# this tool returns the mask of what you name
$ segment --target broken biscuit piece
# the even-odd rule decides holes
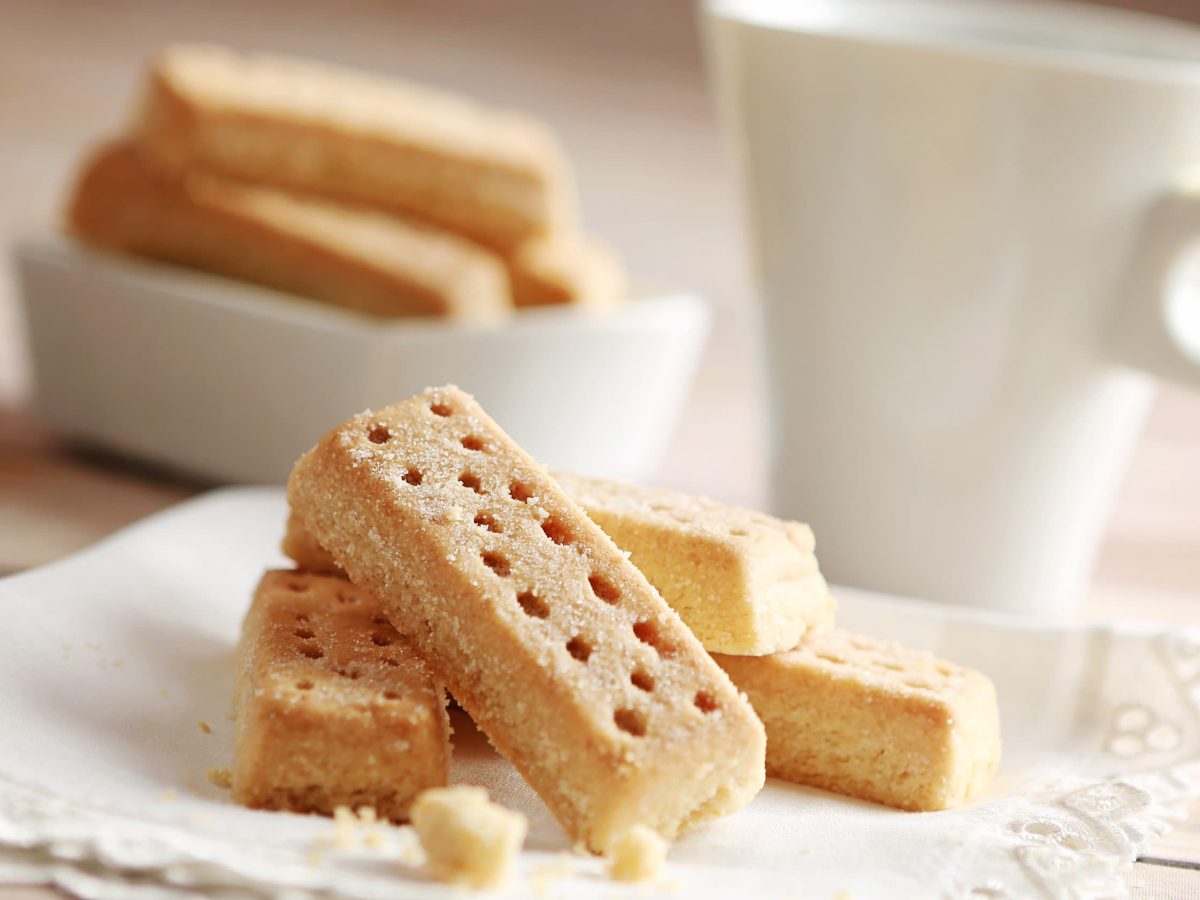
[[[445,386],[377,411],[362,413],[336,428],[298,461],[289,481],[289,498],[299,518],[355,583],[379,598],[389,618],[415,646],[497,749],[516,765],[572,837],[600,853],[634,824],[645,824],[669,839],[699,822],[737,810],[756,794],[763,782],[764,731],[749,705],[641,573],[540,466],[525,453],[463,391]]]
[[[653,830],[641,825],[635,825],[615,841],[611,849],[608,864],[609,875],[615,880],[629,882],[653,880],[659,876],[670,845]]]
[[[806,635],[832,628],[836,607],[817,564],[813,534],[807,525],[681,493],[641,487],[564,472],[554,472],[559,484],[620,547],[630,552],[632,560],[710,652],[743,655],[762,655],[792,648]]]
[[[412,799],[423,789],[446,784],[450,760],[449,729],[444,692],[414,651],[388,623],[374,599],[345,580],[285,571],[270,571],[262,578],[243,628],[235,702],[237,714],[232,793],[235,802],[254,808],[333,814],[334,808],[372,806],[381,818],[404,820]]]
[[[713,656],[749,698],[768,731],[767,770],[770,776],[908,810],[939,810],[965,805],[987,784],[997,767],[1001,750],[999,716],[994,685],[984,674],[899,645],[837,630],[807,640],[793,650],[762,657]]]
[[[426,864],[431,874],[443,881],[478,888],[498,887],[505,881],[524,840],[528,822],[521,814],[489,801],[485,788],[464,785],[424,791],[412,805],[412,822],[426,856]]]

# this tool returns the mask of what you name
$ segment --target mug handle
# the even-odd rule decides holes
[[[1157,377],[1200,388],[1200,184],[1194,187],[1177,189],[1160,197],[1148,211],[1133,258],[1122,299],[1108,336],[1108,346],[1115,361],[1144,371]]]

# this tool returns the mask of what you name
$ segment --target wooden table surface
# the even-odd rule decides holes
[[[169,17],[138,3],[0,0],[0,228],[0,240],[52,227],[63,185],[83,145],[118,127],[143,58],[157,45],[183,36],[322,56],[444,84],[533,110],[560,130],[579,168],[586,213],[594,228],[621,249],[635,271],[701,288],[717,305],[718,324],[662,473],[662,483],[758,506],[765,501],[761,438],[762,410],[734,188],[724,166],[706,95],[687,2],[644,4],[623,0],[575,14],[548,0],[524,0],[499,7],[465,2],[383,4],[359,0],[340,5],[335,18],[313,0],[281,4],[242,0],[171,6]],[[59,557],[207,486],[64,443],[36,423],[27,408],[30,384],[11,287],[0,262],[0,574],[14,573]],[[1160,394],[1110,520],[1082,617],[1134,616],[1194,625],[1200,622],[1200,395],[1167,387]],[[1132,896],[1149,898],[1200,897],[1200,805],[1187,824],[1156,844],[1128,876]],[[0,887],[0,900],[48,896],[47,890]]]

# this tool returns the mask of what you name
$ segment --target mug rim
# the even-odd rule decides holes
[[[784,0],[701,0],[706,17],[748,28],[888,47],[935,50],[959,56],[1021,66],[1085,72],[1127,79],[1139,78],[1180,83],[1200,83],[1200,26],[1161,15],[1065,0],[1024,0],[1001,3],[991,0],[820,0],[790,4]],[[1125,49],[1080,40],[1070,29],[1078,25],[1082,16],[1090,27],[1112,27],[1114,32],[1131,28],[1138,33]],[[1043,41],[1021,40],[986,28],[989,17],[1002,16],[1019,19],[1021,25],[1042,28],[1051,38]],[[954,20],[953,25],[922,29],[921,23],[892,29],[886,23],[898,13],[921,10]],[[845,16],[856,12],[867,24],[852,23]],[[965,24],[973,20],[986,26],[974,32]],[[1183,57],[1184,45],[1190,43],[1194,58]],[[1161,56],[1154,52],[1156,43],[1164,49]],[[1134,46],[1147,48],[1143,53],[1132,50]]]

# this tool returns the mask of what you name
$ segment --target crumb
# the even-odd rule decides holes
[[[166,687],[160,687],[159,693],[161,698],[165,700],[170,699],[170,693]]]
[[[209,783],[219,788],[227,789],[231,787],[232,781],[232,772],[226,768],[211,767],[206,771],[206,776]]]
[[[124,664],[124,659],[117,659],[112,661],[113,668],[119,669],[123,668]]]
[[[644,825],[635,825],[615,840],[612,846],[608,862],[609,875],[615,880],[633,882],[658,878],[670,844],[652,829]]]
[[[368,832],[363,841],[365,847],[376,849],[380,849],[388,847],[390,843],[387,836],[383,831],[377,829]]]
[[[359,808],[357,814],[349,806],[339,805],[334,808],[333,813],[334,827],[332,833],[317,840],[337,850],[352,850],[360,846],[375,847],[386,847],[390,843],[386,835],[379,827],[379,821],[374,807],[365,805]],[[371,829],[363,836],[360,832],[360,826],[365,826]]]
[[[157,796],[160,801],[170,801],[176,798],[177,792],[175,788],[171,788],[163,791]]]
[[[540,897],[546,896],[551,886],[556,882],[570,877],[574,871],[574,862],[570,854],[560,853],[552,860],[535,866],[530,875],[531,882],[534,892]]]
[[[478,888],[495,887],[503,883],[523,842],[528,824],[524,816],[488,800],[486,789],[478,787],[457,786],[425,790],[412,805],[412,819],[417,836],[426,855],[426,865],[431,874],[444,881]]]
[[[199,730],[205,734],[212,734],[212,729],[210,725],[204,720],[200,720],[198,723]]]
[[[347,850],[356,847],[358,843],[357,827],[358,821],[352,810],[346,806],[335,806],[334,811],[334,829],[331,837],[328,842],[335,849]]]
[[[401,830],[399,836],[399,845],[397,857],[404,864],[415,867],[423,865],[425,861],[425,857],[414,829],[410,825]]]

